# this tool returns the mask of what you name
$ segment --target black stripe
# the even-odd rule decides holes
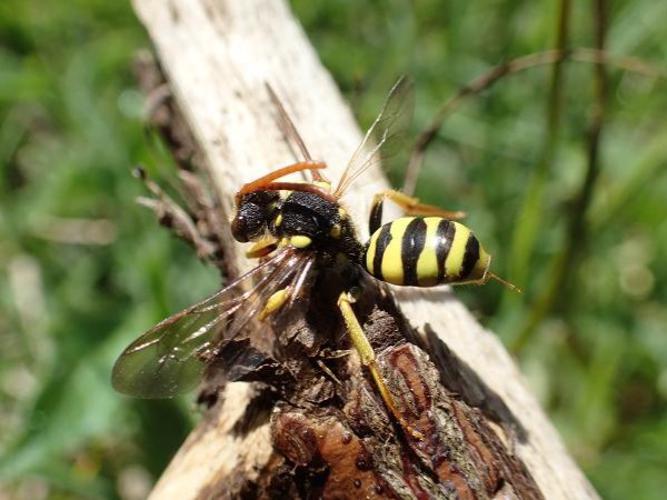
[[[391,223],[387,223],[381,228],[376,243],[375,254],[373,257],[373,268],[372,273],[378,280],[383,280],[382,271],[382,262],[384,253],[392,238],[390,231],[391,229]]]
[[[479,242],[475,236],[470,232],[466,246],[462,266],[460,277],[462,279],[466,278],[472,271],[479,258]]]
[[[452,243],[456,233],[455,225],[450,220],[443,219],[439,222],[436,234],[437,234],[436,256],[438,268],[438,283],[441,283],[445,281],[445,262],[451,248]]]
[[[383,202],[381,201],[378,203],[373,205],[370,212],[369,219],[369,234],[373,234],[380,226],[382,221],[383,211]]]
[[[401,248],[401,256],[403,271],[403,285],[418,285],[417,266],[418,259],[425,245],[427,225],[422,218],[415,218],[406,226],[404,234],[402,235]]]

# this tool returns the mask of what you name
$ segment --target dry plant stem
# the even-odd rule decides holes
[[[404,179],[402,191],[410,196],[414,193],[424,159],[428,149],[437,136],[447,117],[453,113],[466,98],[477,95],[491,87],[505,77],[530,69],[559,62],[577,62],[607,66],[653,78],[667,79],[667,70],[648,63],[637,58],[617,56],[595,48],[587,48],[581,47],[567,50],[560,50],[556,49],[524,55],[497,65],[462,87],[440,107],[425,129],[418,136],[413,147]]]
[[[239,186],[293,160],[270,112],[270,100],[264,85],[269,81],[294,119],[314,158],[328,161],[327,177],[337,180],[350,154],[362,138],[350,111],[284,2],[275,0],[172,0],[166,4],[161,0],[133,0],[135,9],[151,36],[175,98],[202,158],[201,165],[208,171],[226,217],[232,213],[234,195]],[[598,497],[568,455],[554,429],[526,387],[514,363],[495,336],[478,325],[468,311],[445,289],[435,292],[402,289],[396,291],[402,311],[414,326],[429,331],[433,346],[447,347],[458,361],[452,364],[451,357],[436,355],[440,369],[450,369],[444,381],[457,385],[486,412],[504,413],[516,420],[517,438],[513,445],[514,453],[547,499]],[[261,417],[244,426],[239,423],[247,421],[246,407],[254,391],[244,383],[229,384],[221,401],[208,412],[168,467],[152,494],[152,498],[201,498],[214,494],[211,485],[256,480],[259,487],[265,472],[281,457],[273,451],[269,423]],[[379,171],[375,169],[354,185],[344,200],[354,220],[365,222],[373,194],[389,187]],[[389,364],[393,355],[416,377],[410,381],[420,387],[420,373],[412,370],[421,363],[432,366],[421,350],[407,347],[380,358]],[[249,268],[241,248],[231,244],[225,248],[225,258],[234,261],[239,270]],[[423,463],[434,457],[428,450],[429,443],[413,443],[416,455]],[[493,450],[493,456],[502,456],[512,464],[509,441],[504,451],[480,442],[479,450]],[[336,452],[337,441],[323,440],[319,451]],[[343,479],[369,465],[358,461],[352,464],[354,471],[340,472]],[[307,414],[296,412],[299,424],[316,421]],[[365,446],[367,441],[352,437],[354,445]],[[335,435],[340,423],[326,428]],[[339,455],[336,463],[344,465],[345,455]],[[427,484],[434,478],[419,477]],[[364,223],[359,224],[364,238]],[[285,418],[292,413],[277,413]]]
[[[564,70],[563,61],[559,60],[553,64],[551,79],[547,101],[546,126],[544,141],[540,155],[534,168],[531,173],[513,233],[511,249],[509,253],[507,274],[520,286],[526,286],[532,254],[540,225],[542,221],[541,217],[545,186],[554,161],[557,148],[559,127],[562,105]],[[571,5],[571,0],[560,0],[559,5],[559,13],[557,30],[556,49],[562,51],[567,50]],[[516,303],[517,298],[505,296],[501,310],[506,310],[511,300]]]
[[[572,203],[565,241],[565,247],[552,264],[549,283],[544,292],[536,302],[527,321],[512,346],[513,352],[518,353],[523,349],[547,314],[556,306],[566,309],[571,305],[574,293],[568,293],[576,273],[567,271],[567,269],[576,269],[587,244],[588,234],[587,212],[593,195],[594,187],[600,171],[600,149],[608,90],[608,84],[605,66],[600,63],[594,66],[594,77],[595,99],[592,110],[587,143],[587,167],[580,191]],[[607,6],[605,0],[594,0],[593,5],[593,14],[596,50],[604,51],[607,21]],[[576,339],[570,339],[573,343]]]

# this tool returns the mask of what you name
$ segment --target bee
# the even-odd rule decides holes
[[[365,171],[397,145],[411,117],[413,84],[403,76],[393,86],[377,116],[335,187],[322,174],[327,164],[313,159],[274,91],[267,86],[271,98],[280,113],[284,127],[300,153],[299,161],[274,171],[241,187],[235,197],[236,210],[230,227],[236,241],[253,243],[246,255],[260,260],[257,266],[212,296],[164,320],[146,332],[125,349],[115,364],[112,375],[113,387],[122,393],[145,398],[172,397],[193,388],[199,381],[203,370],[225,344],[235,338],[253,320],[265,321],[273,315],[292,311],[296,302],[306,301],[317,273],[324,269],[333,269],[343,278],[337,304],[351,342],[391,413],[404,425],[377,364],[374,352],[354,311],[354,302],[363,280],[369,277],[394,285],[428,287],[446,284],[483,284],[493,278],[513,287],[490,271],[491,258],[470,229],[457,221],[464,213],[443,210],[393,190],[382,191],[374,197],[369,219],[370,240],[365,244],[359,239],[353,222],[341,199],[350,185]],[[386,199],[399,205],[407,215],[383,225],[381,216]],[[300,172],[310,177],[304,181],[288,181],[286,176]]]

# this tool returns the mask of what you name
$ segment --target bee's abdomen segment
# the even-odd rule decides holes
[[[490,258],[471,231],[465,225],[438,217],[403,217],[382,226],[372,235],[366,250],[364,264],[368,272],[378,279],[397,285],[430,286],[447,283],[455,283],[477,281],[483,278],[490,264]]]

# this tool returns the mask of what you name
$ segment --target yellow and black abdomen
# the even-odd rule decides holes
[[[448,283],[464,283],[482,281],[490,265],[490,257],[470,230],[462,224],[438,217],[403,217],[381,226],[371,237],[365,253],[363,263],[367,271],[377,279],[393,284],[425,287]]]

